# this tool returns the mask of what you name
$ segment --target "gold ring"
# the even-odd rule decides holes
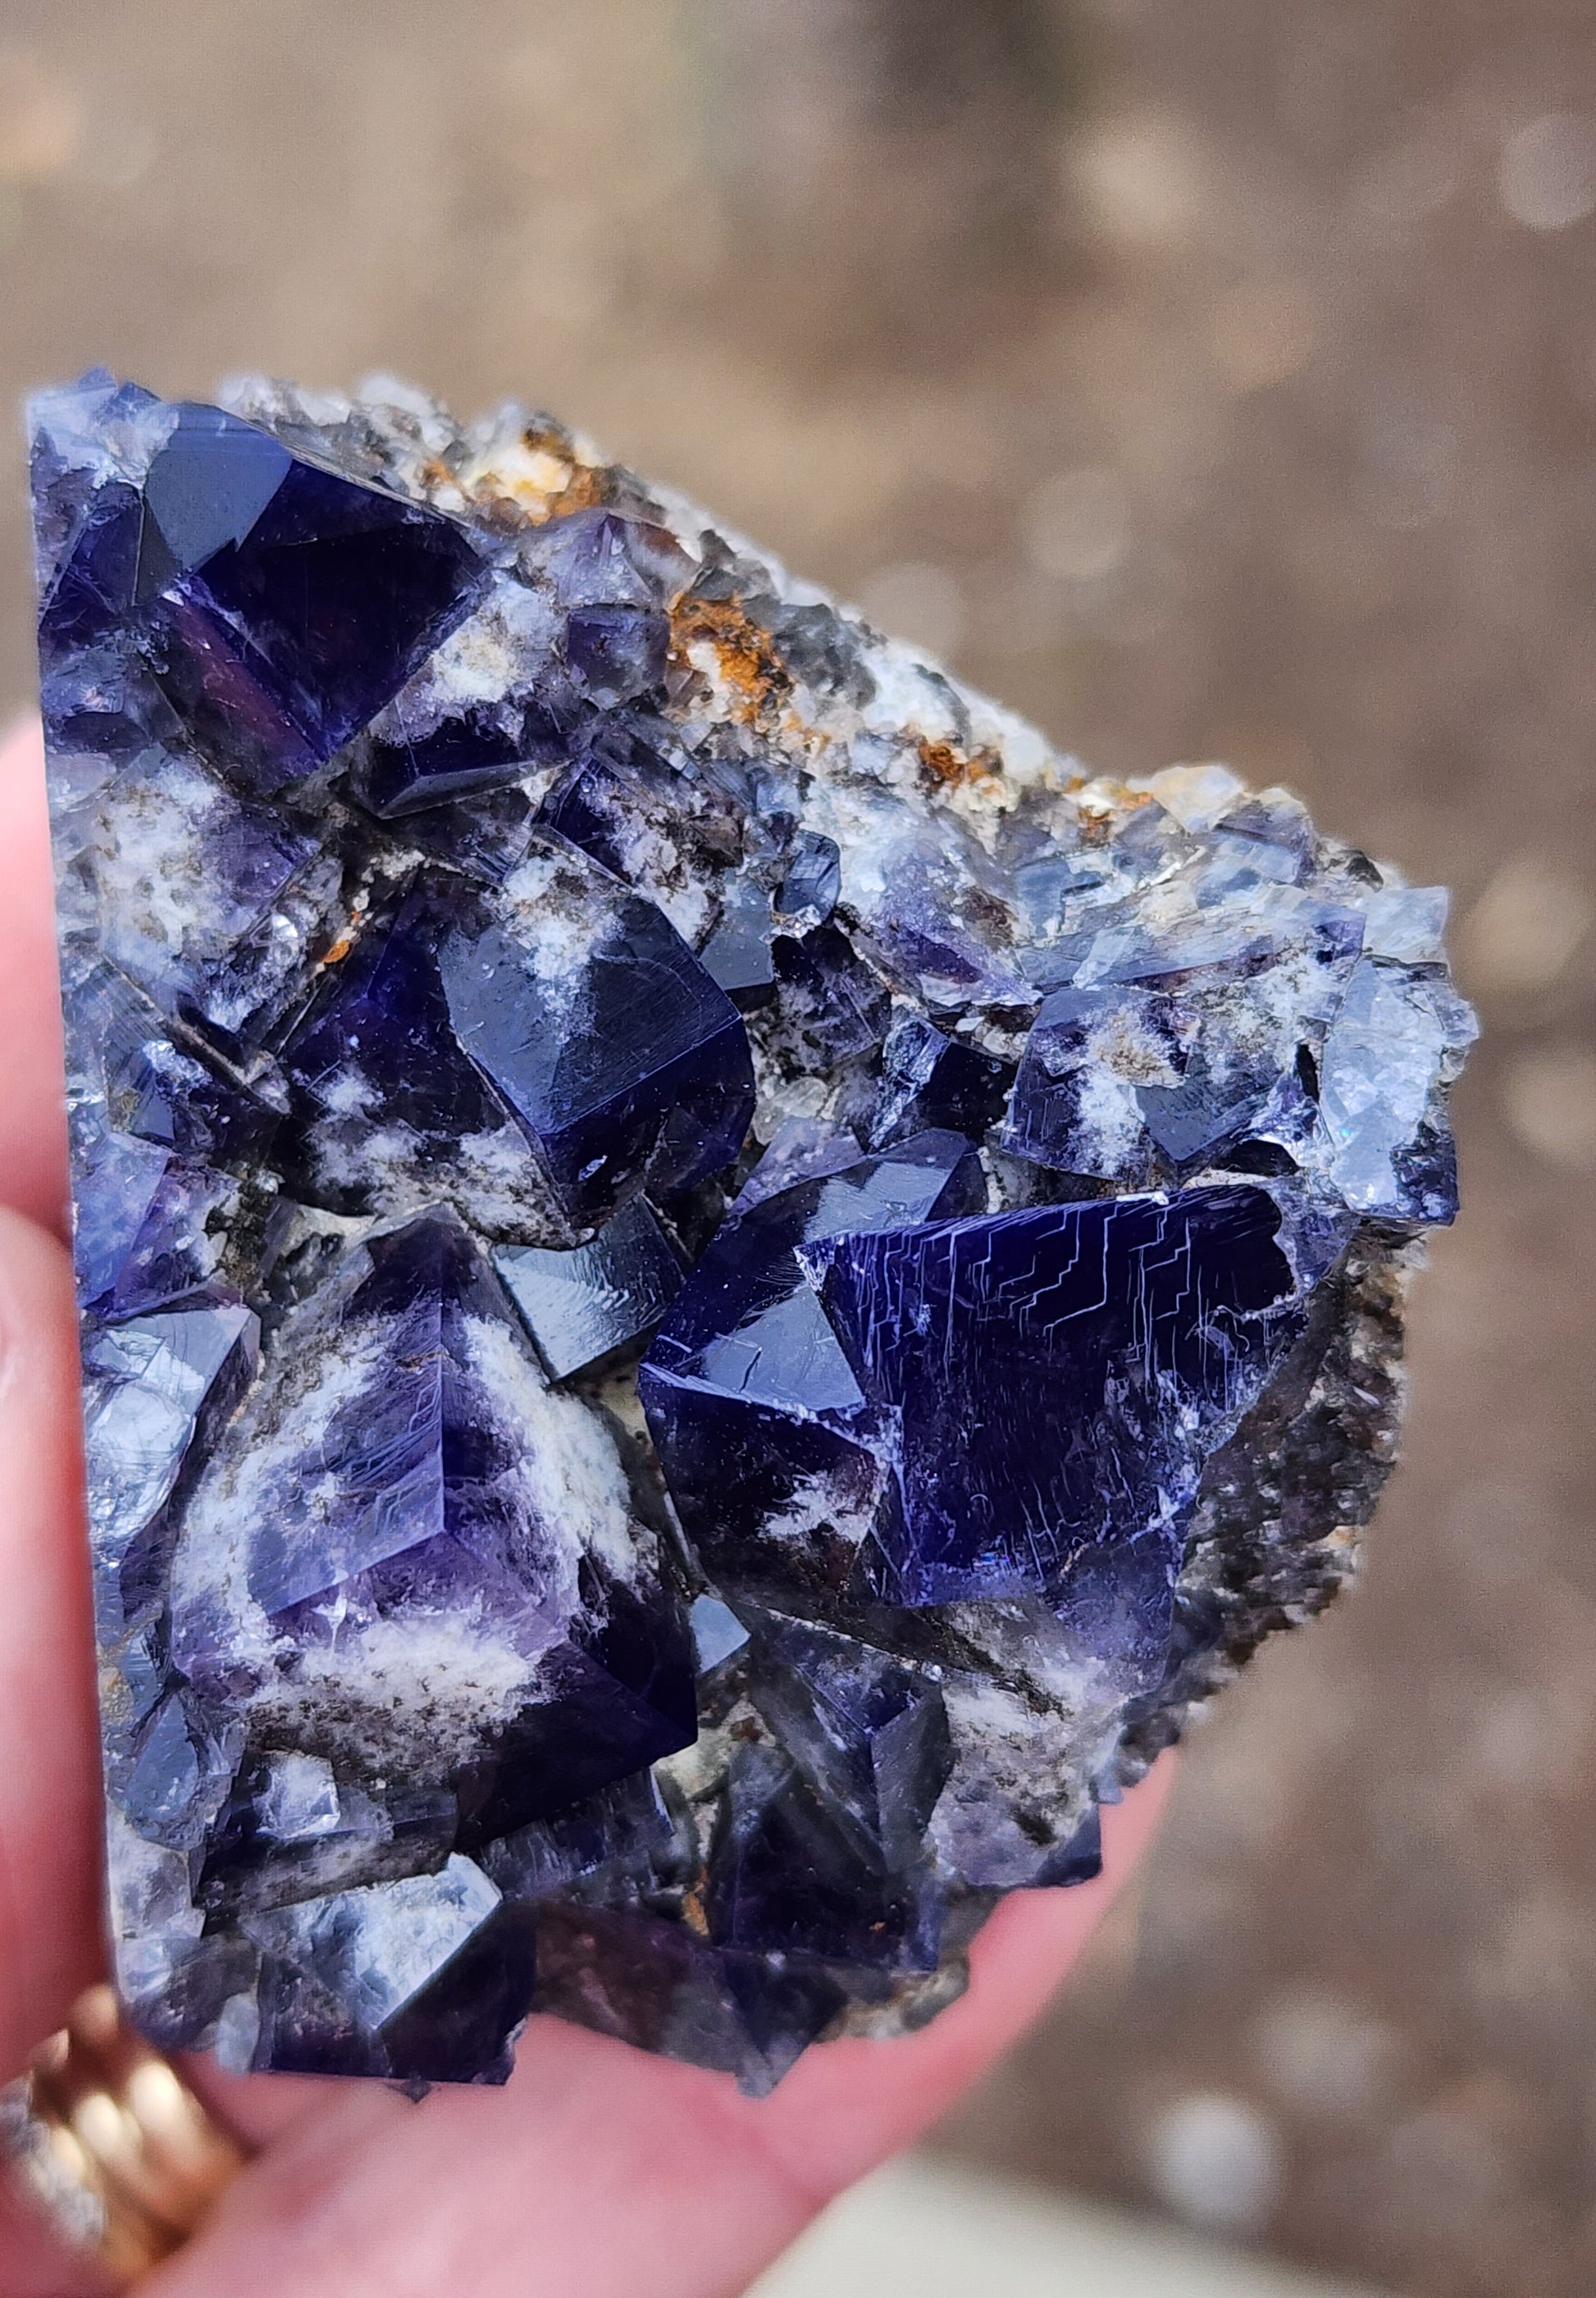
[[[168,2060],[136,2033],[123,2015],[110,1986],[99,1985],[79,1996],[64,2027],[37,2052],[28,2074],[0,2095],[0,2129],[21,2179],[70,2244],[92,2254],[122,2289],[184,2245],[244,2164],[244,2151],[218,2124]]]

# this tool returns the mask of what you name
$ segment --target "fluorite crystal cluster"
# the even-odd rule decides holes
[[[1445,972],[1442,898],[1314,830],[1295,799],[1203,766],[1113,784],[544,418],[512,408],[472,428],[390,381],[350,401],[247,382],[216,407],[170,403],[96,372],[34,406],[41,659],[55,830],[115,1938],[121,1990],[148,2034],[244,2066],[496,2081],[533,2008],[769,2086],[813,2038],[913,2027],[957,1994],[967,1942],[1002,1892],[1095,1873],[1099,1814],[1266,1633],[1315,1611],[1344,1577],[1395,1442],[1402,1284],[1420,1231],[1456,1209],[1445,1094],[1473,1027]]]

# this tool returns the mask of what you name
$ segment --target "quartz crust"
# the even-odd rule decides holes
[[[544,417],[510,407],[472,426],[388,378],[348,399],[244,381],[217,407],[169,403],[98,372],[33,404],[40,654],[56,856],[114,1939],[123,1997],[152,2038],[245,2067],[498,2081],[535,2009],[768,2087],[812,2040],[918,2026],[960,1992],[969,1940],[1005,1890],[1078,1883],[1099,1871],[1099,1816],[1265,1635],[1316,1612],[1348,1576],[1398,1437],[1402,1293],[1424,1231],[1457,1211],[1447,1095],[1475,1029],[1444,963],[1444,897],[1315,830],[1295,798],[1202,765],[1115,784]]]

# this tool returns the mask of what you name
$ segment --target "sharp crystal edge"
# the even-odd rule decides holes
[[[169,403],[97,371],[32,406],[43,695],[57,867],[114,1931],[120,1991],[150,2037],[244,2067],[496,2082],[533,2009],[769,2087],[815,2038],[915,2028],[960,1992],[969,1940],[1003,1892],[1097,1872],[1100,1815],[1266,1633],[1316,1612],[1345,1578],[1397,1442],[1402,1291],[1422,1231],[1457,1209],[1446,1096],[1475,1026],[1446,974],[1443,897],[1315,831],[1297,800],[1205,765],[1117,785],[548,419],[511,407],[470,427],[388,378],[351,400],[244,381],[217,407]]]

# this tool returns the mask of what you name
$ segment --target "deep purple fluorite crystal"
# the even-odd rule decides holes
[[[959,1990],[967,1940],[1004,1889],[1080,1882],[1099,1868],[1099,1814],[1261,1635],[1327,1599],[1393,1454],[1402,1282],[1419,1228],[1456,1210],[1445,1095],[1473,1027],[1444,971],[1442,899],[1316,833],[1295,801],[1211,768],[1093,783],[1030,731],[539,418],[511,409],[471,429],[393,383],[348,402],[245,384],[224,409],[165,402],[97,373],[34,406],[43,693],[55,834],[114,1927],[121,1991],[149,2034],[233,2064],[438,2079],[501,2080],[521,2022],[538,2008],[768,2087],[812,2039],[916,2025]]]

